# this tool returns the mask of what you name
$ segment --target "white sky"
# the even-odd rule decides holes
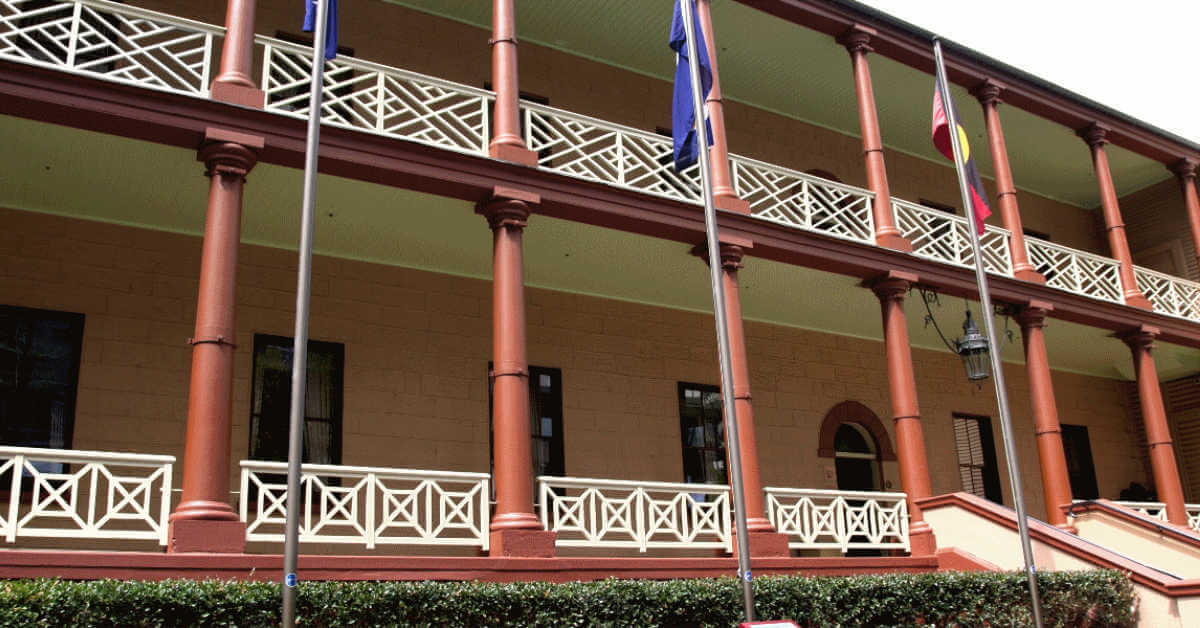
[[[1200,144],[1200,79],[1196,75],[1196,41],[1200,36],[1200,0],[858,0],[866,4],[1138,119]]]

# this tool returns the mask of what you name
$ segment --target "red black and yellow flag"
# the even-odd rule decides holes
[[[973,212],[975,216],[977,233],[982,236],[984,230],[984,220],[991,215],[980,175],[975,163],[967,134],[960,123],[957,130],[966,179],[969,186]],[[935,147],[950,160],[954,162],[954,155],[949,132],[949,122],[939,92],[935,86],[933,101],[932,136]],[[955,120],[960,120],[952,99],[951,104]]]

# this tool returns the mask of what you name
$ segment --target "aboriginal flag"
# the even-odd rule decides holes
[[[978,169],[973,159],[973,154],[967,135],[960,122],[957,130],[964,168],[966,181],[968,185],[976,222],[977,234],[982,235],[984,231],[984,220],[991,215]],[[949,132],[949,121],[939,93],[935,85],[933,101],[932,135],[934,146],[945,156],[953,162],[954,155]],[[950,104],[956,120],[960,120],[952,99]]]

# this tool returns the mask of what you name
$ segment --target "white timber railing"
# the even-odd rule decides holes
[[[1162,502],[1113,501],[1113,504],[1129,509],[1155,519],[1167,522],[1166,504]],[[1200,504],[1185,504],[1185,508],[1188,518],[1188,526],[1196,532],[1200,532]]]
[[[207,97],[225,28],[104,0],[0,0],[0,58],[171,92]],[[341,56],[326,62],[321,118],[324,123],[479,156],[488,156],[493,92],[372,62]],[[525,141],[538,156],[538,167],[560,174],[694,204],[701,202],[697,165],[677,174],[673,167],[671,139],[623,125],[522,100],[521,111]],[[738,196],[750,203],[753,216],[783,225],[873,244],[872,192],[745,157],[730,154],[731,173]],[[1109,302],[1123,303],[1117,260],[1028,237],[1024,240],[1030,260],[1051,287]],[[261,61],[261,83],[268,111],[296,117],[307,117],[311,48],[258,35],[255,40]],[[902,235],[912,243],[915,255],[962,267],[973,266],[965,219],[895,198],[892,209]],[[1200,322],[1200,284],[1135,266],[1137,284],[1160,313]],[[1008,231],[988,225],[982,240],[987,271],[1012,277]]]
[[[0,477],[5,477],[8,491],[7,505],[0,514],[0,534],[9,544],[25,537],[95,539],[156,540],[161,546],[167,543],[167,519],[170,511],[173,457],[109,452],[15,447],[0,447]]]
[[[642,552],[656,548],[718,548],[732,553],[731,512],[728,485],[649,482],[547,476],[539,476],[537,480],[541,519],[545,529],[556,532],[556,546],[634,548]]]
[[[1175,316],[1200,321],[1200,284],[1141,267],[1134,266],[1134,273],[1139,290],[1152,302],[1156,311]]]
[[[387,468],[305,464],[301,469],[302,511],[299,526],[299,541],[306,543],[342,543],[363,544],[368,550],[380,545],[416,544],[477,546],[486,551],[489,540],[489,478],[488,474]],[[283,542],[286,516],[286,463],[244,460],[241,464],[240,517],[247,525],[246,541]]]
[[[901,233],[912,245],[914,255],[963,267],[974,268],[975,263],[967,218],[944,211],[897,199],[891,200],[897,226]],[[990,273],[1012,277],[1009,230],[985,224],[985,230],[980,240],[985,269]]]
[[[843,553],[852,549],[901,549],[909,552],[908,517],[904,493],[876,492],[865,492],[767,487],[763,490],[767,498],[767,515],[778,531],[789,536],[789,547],[796,549],[840,549]]]
[[[488,91],[346,56],[339,56],[325,63],[321,118],[324,123],[482,156],[488,155],[490,107],[495,95]],[[266,110],[307,119],[311,76],[311,48],[258,35],[255,42],[263,51],[262,89],[266,94]]]
[[[203,96],[208,95],[211,70],[216,66],[214,51],[218,41],[224,34],[223,28],[165,14],[100,0],[77,0],[70,2],[23,0],[0,0],[0,57],[154,89]]]
[[[830,181],[819,177],[736,155],[731,155],[730,160],[735,189],[739,197],[750,204],[752,215],[781,224],[862,242],[874,243],[874,224],[872,206],[874,195],[871,191]]]
[[[538,104],[523,101],[521,105],[525,139],[529,149],[537,153],[539,167],[570,176],[687,202],[697,203],[701,202],[698,164],[679,173],[674,169],[672,139],[618,124]]]
[[[1025,238],[1029,261],[1046,279],[1047,285],[1070,292],[1102,300],[1119,303],[1123,303],[1123,292],[1118,274],[1119,264],[1116,260],[1085,252],[1034,238]]]

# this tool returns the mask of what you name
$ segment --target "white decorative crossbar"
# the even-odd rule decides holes
[[[542,524],[548,530],[556,532],[556,544],[560,546],[635,548],[642,552],[652,548],[719,548],[732,553],[731,515],[728,486],[720,485],[628,481],[617,480],[541,476],[537,478]]]
[[[371,549],[378,545],[413,544],[478,546],[486,551],[489,539],[489,478],[488,474],[336,465],[301,465],[302,512],[298,537],[301,542],[352,543]],[[286,463],[245,460],[241,462],[240,517],[247,525],[247,541],[283,542],[286,517]]]
[[[1134,266],[1134,273],[1139,290],[1150,300],[1157,312],[1193,320],[1200,321],[1200,284],[1141,267]]]
[[[10,544],[22,537],[46,537],[100,539],[150,539],[166,546],[174,457],[91,451],[13,447],[0,447],[0,476],[6,476],[9,491],[6,507],[0,514],[0,534]]]
[[[739,197],[750,204],[752,215],[781,224],[863,242],[874,243],[873,192],[856,187],[837,183],[822,178],[737,155],[731,155],[730,160],[735,189]]]
[[[796,549],[812,549],[835,548],[845,552],[851,549],[902,549],[909,552],[908,517],[904,493],[865,492],[767,487],[763,490],[767,498],[767,515],[778,531],[789,536],[789,547]]]
[[[1166,504],[1162,502],[1113,501],[1114,504],[1140,513],[1149,517],[1167,522]],[[1200,504],[1185,504],[1185,509],[1188,516],[1188,526],[1196,532],[1200,532]]]
[[[698,165],[694,165],[680,173],[674,169],[672,139],[622,125],[542,105],[523,101],[521,105],[526,143],[538,156],[539,167],[574,177],[683,201],[699,203],[701,199]]]
[[[39,2],[34,0],[0,0],[0,57],[157,89],[196,95],[208,95],[211,68],[215,67],[214,42],[224,35],[223,28],[164,14],[101,0],[87,0]]]
[[[1122,290],[1118,273],[1119,264],[1116,260],[1066,247],[1035,238],[1025,238],[1029,262],[1047,279],[1047,285],[1074,293],[1099,299],[1119,303],[1123,302]]]
[[[891,199],[898,230],[912,244],[914,255],[973,269],[975,264],[967,218],[947,212],[898,199]],[[979,239],[987,272],[1012,277],[1012,270],[1009,240],[1010,234],[1007,230],[990,225],[985,225],[985,231]]]
[[[350,57],[339,56],[327,62],[323,76],[322,123],[335,125],[477,155],[487,155],[489,138],[489,106],[494,97],[492,92]],[[307,119],[311,74],[312,48],[258,35],[255,43],[262,48],[263,61],[262,88],[266,95],[266,109]]]

